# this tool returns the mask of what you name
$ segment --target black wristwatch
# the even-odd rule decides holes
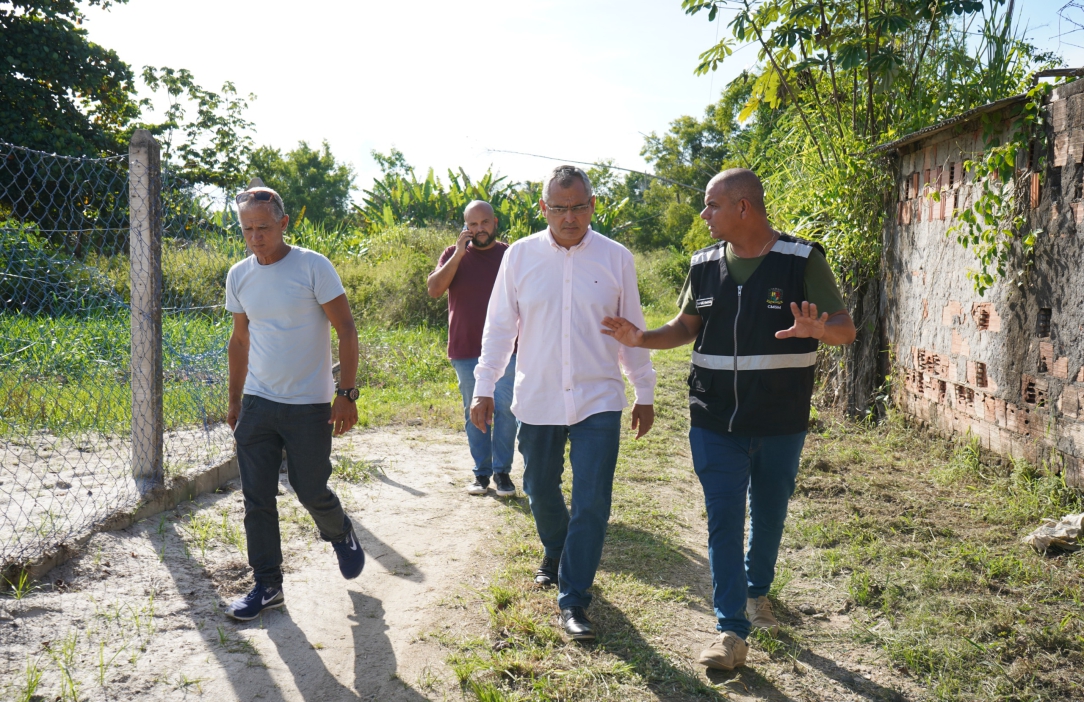
[[[345,397],[351,402],[356,402],[360,394],[358,388],[341,388],[336,390],[335,394],[339,397]]]

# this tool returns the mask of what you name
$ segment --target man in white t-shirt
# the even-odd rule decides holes
[[[283,237],[289,221],[279,195],[269,188],[255,187],[235,197],[244,238],[252,255],[231,267],[226,279],[226,309],[233,314],[233,330],[228,347],[229,371],[229,403],[227,421],[234,432],[245,507],[245,526],[249,564],[254,570],[255,588],[227,608],[227,615],[238,620],[252,620],[265,609],[284,605],[281,545],[276,501],[282,452],[286,448],[289,481],[302,505],[311,514],[323,539],[332,543],[344,578],[357,578],[364,566],[364,553],[337,496],[328,487],[332,435],[342,435],[356,423],[358,337],[344,289],[330,261],[319,253],[286,244]],[[336,391],[333,380],[330,335],[331,326],[338,332],[342,389]]]

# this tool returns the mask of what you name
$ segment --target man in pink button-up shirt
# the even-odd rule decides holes
[[[630,420],[638,438],[650,430],[654,420],[653,397],[656,378],[647,350],[626,347],[597,331],[602,318],[620,316],[643,323],[633,256],[624,246],[590,229],[595,203],[588,175],[573,166],[558,166],[547,179],[540,205],[550,227],[513,244],[505,254],[489,301],[470,419],[483,432],[492,421],[494,384],[501,377],[519,338],[512,412],[520,422],[519,449],[524,458],[524,486],[546,555],[534,578],[540,586],[559,585],[558,600],[563,628],[574,640],[594,639],[594,630],[584,611],[591,599],[589,592],[599,563],[610,509],[613,478],[619,447],[622,409],[627,406],[622,370],[635,387],[636,397]],[[560,490],[566,444],[571,444],[572,490],[571,517]]]

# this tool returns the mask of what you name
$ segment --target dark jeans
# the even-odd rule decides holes
[[[719,631],[731,631],[745,639],[751,629],[746,613],[746,600],[766,595],[774,579],[776,562],[790,498],[793,492],[806,432],[787,435],[757,437],[726,435],[694,426],[689,432],[694,469],[704,489],[708,524],[708,555],[713,581],[713,602]],[[750,524],[747,553],[743,540],[747,501],[750,515]]]
[[[332,470],[330,456],[333,426],[328,423],[332,410],[329,403],[301,405],[284,404],[253,395],[243,395],[241,412],[234,432],[244,501],[248,558],[257,582],[276,587],[282,584],[282,557],[276,500],[283,447],[287,452],[288,479],[299,500],[312,516],[323,540],[335,541],[346,537],[344,512],[339,500],[327,485]]]
[[[519,449],[524,458],[523,488],[529,499],[537,530],[547,556],[559,560],[559,582],[558,605],[562,608],[590,605],[591,595],[587,591],[592,585],[600,561],[611,505],[612,486],[620,442],[621,411],[597,413],[571,426],[519,424]],[[572,472],[571,514],[566,506],[561,488],[566,443],[571,444],[569,453]]]

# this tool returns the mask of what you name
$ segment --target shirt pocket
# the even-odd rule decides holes
[[[687,381],[690,393],[700,395],[711,395],[715,372],[697,367],[693,365],[688,376]]]

